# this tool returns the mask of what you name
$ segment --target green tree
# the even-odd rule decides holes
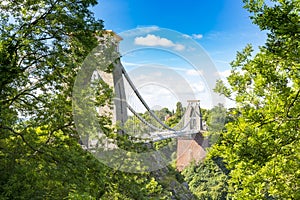
[[[228,176],[216,165],[212,159],[206,159],[206,160],[197,164],[193,163],[186,168],[182,172],[185,180],[188,184],[191,191],[200,199],[207,200],[207,199],[214,200],[226,199],[227,195],[227,184]]]
[[[183,112],[183,107],[181,102],[177,102],[176,105],[176,110],[175,115],[177,118],[181,118],[183,114],[184,110]]]
[[[109,199],[113,198],[128,199],[144,199],[149,196],[155,198],[160,198],[164,196],[161,186],[146,173],[137,175],[121,172],[107,167],[102,164],[89,153],[83,150],[78,142],[79,138],[74,124],[72,110],[72,89],[76,75],[84,59],[98,44],[97,36],[101,35],[102,21],[96,20],[89,8],[98,2],[94,0],[51,0],[31,1],[16,0],[0,2],[0,142],[0,199]],[[111,99],[110,90],[103,86],[104,93],[96,100],[101,102]],[[103,118],[102,126],[110,121]],[[107,131],[111,131],[108,127]]]
[[[165,121],[165,118],[169,116],[171,116],[172,113],[170,112],[168,108],[162,108],[161,110],[155,111],[156,116],[162,121]]]
[[[222,105],[224,104],[218,104],[218,105],[209,110],[205,111],[205,116],[203,117],[206,124],[208,130],[204,134],[209,137],[208,138],[210,145],[212,145],[220,141],[222,134],[227,131],[226,130],[225,126],[228,122],[233,121],[233,117],[235,114],[235,109],[231,108],[232,109],[227,109]]]
[[[214,107],[210,110],[207,112],[206,117],[206,122],[209,129],[209,130],[213,132],[222,131],[226,122],[227,112],[226,108],[221,104],[218,104],[218,105]]]
[[[219,81],[215,90],[230,98],[235,99],[237,107],[233,122],[228,123],[221,143],[215,146],[211,153],[222,157],[230,170],[229,189],[230,196],[236,199],[300,199],[300,191],[299,173],[300,165],[300,130],[299,126],[300,114],[300,65],[299,60],[300,56],[300,2],[296,0],[280,0],[266,3],[262,0],[253,1],[244,0],[245,8],[253,14],[251,18],[261,29],[267,31],[268,37],[265,45],[261,47],[256,55],[252,55],[253,49],[249,44],[242,52],[237,53],[236,59],[231,63],[232,69],[231,74],[228,78],[229,88]]]
[[[56,199],[66,197],[73,190],[79,191],[84,194],[90,189],[88,181],[79,181],[77,177],[88,173],[73,164],[84,162],[86,158],[83,153],[79,151],[78,139],[74,127],[72,116],[71,92],[74,79],[83,59],[91,49],[97,45],[97,41],[94,35],[95,31],[102,30],[102,22],[95,20],[88,7],[97,4],[94,0],[78,1],[56,1],[47,0],[43,1],[5,1],[0,4],[0,19],[1,23],[0,36],[0,130],[1,188],[1,198],[8,199],[52,198]],[[86,183],[86,188],[80,183]]]
[[[181,102],[177,102],[176,105],[176,110],[175,114],[167,119],[166,124],[171,127],[173,127],[177,125],[180,121],[181,120],[184,113],[184,109]]]

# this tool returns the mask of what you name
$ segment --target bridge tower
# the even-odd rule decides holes
[[[114,89],[114,95],[115,93],[114,102],[114,110],[110,110],[110,108],[106,107],[101,109],[104,112],[110,112],[110,111],[114,113],[113,116],[114,116],[113,120],[114,124],[116,122],[120,123],[120,125],[122,128],[128,118],[127,109],[126,97],[124,83],[123,73],[122,71],[123,67],[121,63],[120,58],[119,58],[113,62],[113,72],[111,73],[107,73],[103,71],[99,71],[97,72],[97,76],[98,76],[111,87]],[[119,53],[119,42],[123,39],[118,35],[110,30],[105,30],[107,31],[103,31],[102,37],[99,38],[100,41],[105,39],[106,38],[110,38],[109,42],[111,42],[115,49],[115,52]]]
[[[177,140],[177,156],[176,167],[178,171],[181,171],[193,161],[198,162],[204,159],[206,155],[206,153],[204,149],[207,145],[207,141],[204,138],[202,134],[204,132],[202,122],[202,116],[200,108],[200,101],[198,100],[188,100],[188,104],[187,109],[184,116],[183,115],[184,120],[184,124],[190,124],[186,127],[186,131],[193,130],[199,130],[199,132],[198,133],[186,136],[179,137]]]

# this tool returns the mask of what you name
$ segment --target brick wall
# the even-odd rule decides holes
[[[198,162],[204,159],[206,155],[206,151],[204,150],[204,146],[207,146],[207,142],[204,138],[201,133],[199,133],[194,136],[190,138],[186,137],[187,138],[178,138],[177,143],[177,159],[176,166],[178,171],[181,171],[193,161]]]

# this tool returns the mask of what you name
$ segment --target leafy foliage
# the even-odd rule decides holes
[[[185,180],[188,184],[191,191],[200,199],[226,199],[227,193],[227,182],[228,178],[224,172],[210,159],[208,159],[198,164],[193,163],[185,169],[182,173],[185,178]]]
[[[18,0],[14,1],[1,1],[0,6],[0,111],[0,199],[124,199],[145,199],[149,197],[155,199],[164,198],[170,194],[165,194],[162,188],[150,174],[130,174],[111,169],[103,165],[88,152],[84,151],[79,144],[79,138],[74,124],[72,110],[72,89],[76,75],[83,61],[90,51],[99,44],[96,37],[100,35],[103,28],[102,21],[95,20],[89,8],[98,2],[94,0],[72,0],[62,1],[58,0],[26,1]],[[98,105],[111,98],[111,94],[109,88],[102,84],[104,93],[99,94]],[[110,124],[104,118],[100,125]],[[108,132],[113,130],[106,128]]]
[[[253,48],[249,45],[237,55],[236,60],[231,63],[232,71],[228,79],[230,86],[226,87],[220,80],[215,90],[230,98],[234,98],[237,104],[237,110],[239,114],[234,116],[234,121],[227,124],[222,142],[214,148],[212,154],[221,156],[230,170],[229,191],[231,197],[239,199],[300,199],[299,173],[300,151],[299,129],[300,111],[299,97],[300,91],[300,66],[299,62],[300,30],[300,19],[299,15],[300,7],[299,1],[294,0],[288,1],[282,0],[276,1],[272,4],[266,4],[262,1],[245,1],[245,7],[253,14],[252,19],[261,29],[268,31],[268,38],[265,46],[260,47],[260,52],[252,56]]]
[[[181,102],[177,102],[176,107],[176,109],[175,114],[171,116],[167,119],[166,124],[171,127],[173,127],[177,125],[180,121],[181,120],[184,113],[184,109]]]

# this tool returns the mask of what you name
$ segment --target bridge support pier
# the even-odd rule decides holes
[[[194,162],[198,162],[204,159],[206,155],[205,147],[209,144],[207,144],[207,140],[205,140],[201,132],[200,132],[196,134],[188,138],[189,137],[182,137],[177,139],[177,156],[176,167],[178,171],[181,171],[191,163]]]
[[[185,128],[188,130],[199,130],[199,132],[195,134],[177,138],[177,156],[176,167],[178,171],[181,171],[186,167],[193,161],[197,163],[198,162],[204,159],[206,155],[205,147],[209,146],[208,145],[208,141],[204,139],[203,133],[202,118],[200,107],[200,101],[198,100],[189,100],[188,103],[187,111],[185,112],[184,119],[185,124],[190,125]]]

